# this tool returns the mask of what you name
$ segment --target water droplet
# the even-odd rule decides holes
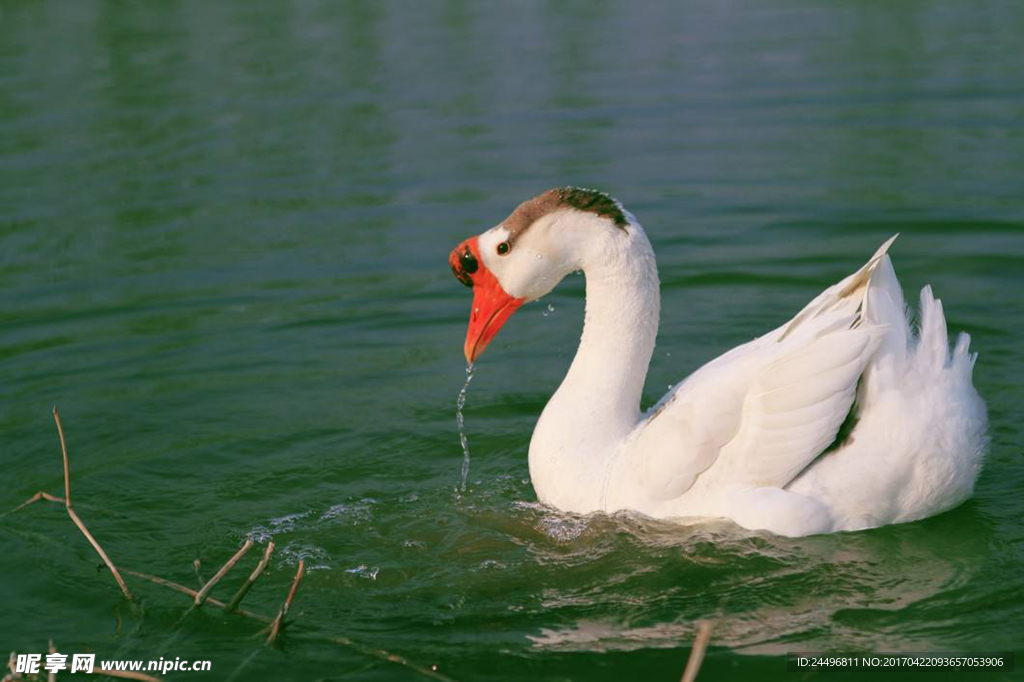
[[[536,254],[536,259],[538,260],[542,260],[543,258],[543,257],[540,253]]]
[[[545,310],[542,311],[542,315],[546,317],[553,313],[555,309],[553,305],[552,304],[548,304],[545,309]]]
[[[672,384],[668,384],[667,387],[668,390],[670,390],[672,389],[674,385]]]

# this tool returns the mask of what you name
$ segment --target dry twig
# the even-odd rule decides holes
[[[55,405],[52,411],[58,432],[63,458],[64,484],[65,494],[64,498],[66,506],[70,508],[72,505],[70,490],[70,478],[69,461],[64,434],[57,407]]]
[[[248,551],[253,546],[253,541],[248,537],[243,545],[217,572],[199,591],[195,597],[194,605],[199,608],[207,598],[208,594],[212,589],[223,577]]]
[[[287,596],[280,610],[271,625],[269,634],[266,643],[272,646],[285,626],[284,619],[288,612],[304,573],[304,559],[300,559],[295,576]]]
[[[263,556],[258,564],[242,586],[238,590],[226,608],[228,612],[234,611],[239,605],[244,597],[254,584],[266,567],[268,563],[275,546],[274,541],[269,541]]]
[[[49,641],[49,646],[48,653],[51,654],[57,653],[57,650],[55,646],[52,637]],[[56,682],[57,679],[55,671],[50,671],[48,677],[48,682]]]
[[[72,503],[70,491],[70,478],[69,461],[64,434],[56,405],[53,409],[53,415],[57,428],[61,446],[63,461],[65,495],[63,499],[41,491],[37,492],[34,496],[11,511],[17,511],[41,499],[53,502],[59,502],[64,504],[67,514],[99,555],[110,571],[127,600],[133,600],[133,596],[121,576],[118,570],[109,557],[87,528],[75,511]]]
[[[348,638],[341,636],[327,636],[323,638],[327,641],[348,647],[366,655],[372,656],[385,661],[403,666],[415,671],[421,675],[446,682],[455,682],[451,678],[437,671],[437,665],[428,668],[410,661],[401,656],[385,650],[368,648]]]
[[[128,569],[126,569],[125,573],[166,587],[194,598],[198,595],[197,591],[175,582],[153,575]],[[234,613],[253,620],[266,624],[272,623],[272,618],[261,614],[239,609],[235,609]],[[225,609],[227,605],[223,602],[212,597],[207,597],[204,603],[212,605],[218,608]]]
[[[701,621],[698,625],[698,629],[691,652],[682,676],[681,682],[694,682],[696,678],[701,665],[709,642],[713,624],[711,621]]]
[[[8,511],[4,515],[18,511],[42,499],[53,502],[64,504],[64,499],[50,494],[43,491],[38,491],[30,498],[18,506]]]
[[[70,490],[70,479],[69,462],[64,433],[56,405],[53,409],[53,415],[58,431],[62,451],[64,474],[64,484],[65,492],[64,501],[66,510],[69,516],[103,560],[112,574],[127,600],[133,600],[133,596],[126,585],[116,567],[105,552],[86,527],[74,510]]]

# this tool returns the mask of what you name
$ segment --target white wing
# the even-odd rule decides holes
[[[813,461],[835,438],[855,399],[858,380],[886,330],[865,320],[864,311],[871,278],[895,237],[891,238],[859,271],[821,293],[789,322],[769,334],[734,349],[701,368],[657,404],[638,431],[634,442],[625,455],[638,478],[637,483],[660,499],[671,499],[685,493],[701,474],[716,481],[783,487]]]
[[[827,448],[835,438],[853,403],[859,378],[881,339],[881,329],[857,327],[824,335],[762,367],[744,399],[739,432],[719,453],[716,477],[733,482],[770,487],[783,487]]]

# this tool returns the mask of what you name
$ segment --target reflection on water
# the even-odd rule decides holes
[[[889,628],[875,629],[878,623],[901,621],[898,614],[972,580],[984,561],[979,554],[953,559],[937,554],[934,545],[906,534],[897,545],[858,534],[793,540],[762,536],[751,538],[741,529],[724,524],[703,524],[681,529],[669,524],[619,515],[614,518],[598,517],[590,522],[608,526],[600,531],[629,533],[630,544],[661,555],[668,565],[646,566],[637,561],[620,567],[628,572],[612,583],[623,592],[623,610],[633,606],[637,617],[581,618],[559,628],[543,628],[527,637],[535,647],[560,651],[604,651],[656,647],[678,648],[680,642],[692,640],[699,619],[713,619],[715,644],[748,654],[785,655],[797,643],[813,651],[838,650],[942,650],[956,631],[930,626],[917,633],[901,624],[896,642]],[[591,595],[547,589],[544,596],[544,608],[584,607],[608,601],[603,589]],[[566,529],[586,528],[585,519],[546,514],[539,524],[555,541],[566,542]],[[626,587],[648,571],[671,571],[660,594],[647,594]],[[642,613],[651,602],[680,604],[679,612],[664,622],[651,622]],[[745,562],[757,566],[757,570],[733,575]],[[603,553],[594,551],[587,561],[599,561]]]

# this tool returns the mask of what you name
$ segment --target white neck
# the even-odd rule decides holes
[[[586,278],[586,303],[584,327],[578,351],[564,380],[546,406],[534,432],[530,448],[530,475],[539,498],[560,508],[583,512],[599,509],[601,480],[606,465],[623,439],[636,427],[640,417],[640,398],[656,338],[660,308],[659,285],[653,251],[640,225],[630,224],[626,233],[606,229],[588,236],[580,262]]]

